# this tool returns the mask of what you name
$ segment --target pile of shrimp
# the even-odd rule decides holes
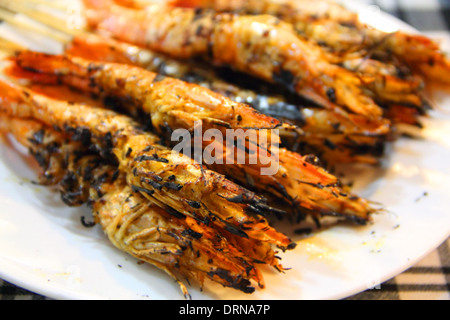
[[[83,1],[89,30],[144,49],[152,55],[159,54],[157,68],[169,70],[175,76],[195,83],[199,82],[234,100],[246,102],[261,112],[302,129],[302,134],[296,135],[289,133],[282,137],[284,145],[295,152],[317,155],[328,169],[342,163],[364,163],[377,164],[385,152],[385,144],[394,140],[413,127],[422,128],[421,117],[426,116],[431,107],[424,90],[431,84],[448,85],[446,74],[450,69],[449,61],[436,43],[421,35],[412,35],[402,32],[384,33],[360,22],[356,14],[329,0],[309,1],[240,0],[236,1],[206,0],[138,1],[87,1]],[[180,68],[180,61],[189,64]],[[193,61],[200,62],[193,68]],[[218,77],[227,82],[216,81]]]
[[[421,127],[420,117],[426,115],[430,106],[425,96],[425,88],[434,83],[448,84],[445,75],[450,69],[450,64],[437,45],[425,37],[400,33],[385,34],[359,22],[357,15],[331,1],[217,0],[173,0],[155,3],[136,0],[82,0],[86,27],[75,31],[30,9],[46,1],[23,0],[12,3],[0,1],[10,14],[21,13],[45,23],[66,36],[63,53],[53,54],[36,51],[2,40],[0,45],[8,54],[0,83],[0,132],[10,135],[26,147],[42,169],[40,183],[58,188],[63,202],[70,206],[89,205],[96,224],[100,225],[113,245],[135,257],[161,269],[178,282],[185,297],[191,297],[183,279],[196,280],[202,287],[207,279],[246,293],[265,288],[262,265],[273,267],[281,273],[287,272],[280,262],[279,251],[290,253],[302,241],[295,241],[274,226],[274,221],[287,219],[296,225],[309,219],[320,229],[325,218],[357,226],[368,224],[379,211],[370,200],[361,198],[332,173],[333,166],[341,164],[377,164],[384,154],[385,145],[398,137],[402,125]],[[177,151],[172,135],[181,128],[202,152],[214,146],[223,151],[213,163]],[[210,130],[226,135],[230,130],[254,133],[231,145],[217,140],[196,137],[198,130],[203,134]],[[250,163],[253,153],[278,159],[278,170],[270,175],[261,174],[268,166],[260,159]],[[244,161],[236,161],[235,155],[244,150]],[[8,23],[16,24],[6,13],[1,15]],[[271,143],[261,144],[262,137],[271,137]]]

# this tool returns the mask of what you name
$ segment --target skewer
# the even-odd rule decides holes
[[[61,29],[56,29],[59,24],[55,19],[53,28],[45,27],[40,24],[36,24],[26,21],[18,19],[17,16],[18,13],[12,13],[7,11],[2,7],[2,3],[0,1],[0,19],[12,26],[21,30],[30,31],[37,34],[41,35],[47,38],[52,39],[60,43],[65,44],[69,43],[72,39],[72,35],[64,33],[60,24]],[[56,30],[50,30],[54,28]],[[58,30],[60,32],[54,32]],[[23,16],[27,16],[26,14]]]
[[[67,43],[72,38],[67,35],[63,35],[65,34],[55,32],[41,25],[35,25],[24,21],[17,18],[17,14],[8,12],[4,8],[0,10],[0,19],[9,24],[24,30],[31,31],[50,38],[63,43]]]
[[[74,36],[83,33],[83,31],[74,29],[67,26],[67,23],[62,19],[50,14],[44,12],[31,9],[29,5],[27,5],[23,2],[8,2],[4,0],[0,0],[0,7],[9,10],[18,14],[19,13],[28,17],[48,27],[56,30],[66,35]]]
[[[64,11],[68,9],[70,5],[70,2],[68,1],[62,1],[66,3],[62,3],[61,1],[38,0],[28,0],[24,1],[21,1],[29,4],[33,4],[36,6],[43,5],[47,7],[60,10],[64,10]]]
[[[24,48],[24,47],[9,40],[4,38],[0,38],[0,52],[3,53],[10,55],[11,54],[17,51],[25,49]]]

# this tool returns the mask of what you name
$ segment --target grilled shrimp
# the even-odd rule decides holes
[[[262,115],[245,104],[238,104],[205,88],[170,78],[162,78],[143,69],[127,65],[89,61],[77,57],[48,55],[30,52],[22,52],[15,58],[16,66],[32,72],[34,77],[39,77],[40,72],[45,77],[56,76],[55,82],[62,82],[76,87],[87,92],[111,95],[126,101],[132,99],[132,109],[136,106],[151,117],[153,128],[162,132],[168,127],[171,131],[181,128],[194,132],[196,120],[203,121],[205,129],[214,128],[218,130],[231,129],[254,129],[257,135],[271,128],[275,129],[281,124],[276,119]],[[268,148],[270,157],[274,157],[274,163],[268,165],[259,159],[254,164],[248,165],[252,154],[261,154],[263,146],[257,144],[262,140],[249,136],[248,140],[243,140],[243,146],[233,146],[234,150],[225,145],[220,145],[217,149],[217,141],[211,142],[204,138],[202,142],[204,148],[214,145],[215,151],[223,147],[222,162],[208,163],[209,168],[241,182],[251,188],[270,193],[286,199],[301,210],[309,210],[315,217],[326,215],[338,216],[360,223],[365,223],[374,211],[366,200],[350,194],[342,189],[338,179],[320,167],[308,161],[309,157],[303,157],[298,154],[272,144]],[[280,166],[272,175],[264,175],[262,170],[271,165]],[[231,157],[236,155],[239,148],[245,152],[245,161],[240,162]]]
[[[390,133],[390,121],[386,119],[372,120],[340,110],[329,110],[321,108],[303,106],[305,102],[294,98],[288,100],[285,95],[281,95],[262,83],[248,87],[248,82],[255,83],[254,79],[247,79],[242,81],[242,86],[225,80],[230,76],[219,70],[205,67],[199,63],[188,63],[183,61],[171,59],[160,54],[126,43],[95,35],[79,35],[74,37],[72,41],[66,45],[65,52],[70,55],[92,60],[128,64],[138,66],[161,75],[175,78],[188,82],[198,84],[235,101],[247,103],[262,113],[273,117],[283,122],[292,124],[301,129],[303,133],[287,128],[281,128],[280,133],[283,143],[288,149],[302,153],[307,150],[321,156],[321,160],[331,163],[360,162],[374,163],[378,154],[373,154],[370,146],[378,146]],[[239,78],[236,74],[232,78]]]
[[[219,12],[236,12],[241,14],[262,15],[267,14],[278,18],[293,25],[298,35],[303,37],[322,46],[324,49],[328,49],[334,52],[345,52],[350,51],[356,47],[360,47],[366,40],[363,34],[355,27],[359,23],[358,15],[334,1],[328,0],[317,0],[313,1],[303,0],[237,0],[233,1],[221,0],[168,0],[167,3],[174,6],[192,8],[212,9]],[[127,3],[121,3],[124,5],[131,6],[132,2]]]
[[[357,18],[356,14],[352,13],[336,2],[331,0],[317,0],[313,1],[303,0],[235,0],[231,1],[223,0],[168,0],[167,3],[178,6],[194,8],[210,8],[219,11],[224,11],[247,12],[253,14],[268,14],[276,16],[289,17],[293,19],[298,16],[303,17],[303,19],[318,20],[326,18],[339,21],[354,22]],[[139,2],[133,1],[122,2],[123,5],[130,6],[132,5],[137,6]]]
[[[175,279],[179,284],[185,297],[189,297],[188,290],[180,278],[195,279],[203,286],[204,279],[209,279],[228,287],[234,288],[250,294],[256,289],[251,285],[254,281],[263,289],[264,283],[261,273],[254,265],[254,261],[243,253],[241,249],[230,243],[225,236],[218,234],[217,231],[189,217],[178,218],[150,202],[127,185],[125,173],[118,171],[117,166],[91,152],[79,142],[68,140],[65,135],[36,121],[9,117],[0,113],[0,132],[9,133],[23,145],[28,148],[43,170],[40,179],[41,184],[57,186],[64,202],[70,206],[78,206],[88,203],[92,211],[95,223],[100,225],[111,242],[116,247],[140,260],[145,261],[163,270]]]
[[[333,1],[325,0],[308,1],[288,0],[281,1],[267,0],[242,0],[234,1],[212,0],[169,0],[174,5],[195,8],[209,8],[223,12],[233,11],[245,14],[253,14],[257,15],[266,14],[273,15],[284,21],[293,25],[298,34],[308,39],[335,53],[344,54],[359,52],[359,55],[364,57],[381,55],[383,61],[392,60],[405,62],[411,69],[423,76],[429,81],[450,84],[447,75],[450,70],[450,62],[436,43],[425,36],[416,34],[409,34],[400,31],[391,33],[386,33],[376,29],[369,27],[360,21],[358,15]]]
[[[189,216],[241,237],[274,244],[284,250],[292,249],[296,246],[290,239],[273,229],[260,214],[270,214],[273,209],[266,204],[264,200],[255,194],[233,183],[218,173],[205,169],[192,159],[172,151],[158,144],[159,138],[140,129],[138,124],[126,116],[119,115],[115,112],[84,105],[52,99],[7,82],[1,81],[1,107],[4,112],[13,116],[31,118],[59,128],[84,144],[96,148],[102,156],[116,162],[120,169],[127,173],[127,181],[134,191],[141,194],[153,203],[181,218]]]
[[[254,16],[239,16],[231,14],[220,14],[192,9],[174,8],[162,5],[151,5],[142,10],[122,7],[105,0],[100,4],[85,0],[87,19],[91,27],[108,33],[113,37],[182,59],[197,57],[206,59],[218,65],[225,65],[260,78],[271,83],[279,83],[299,94],[326,107],[340,106],[355,113],[371,117],[381,117],[382,110],[372,97],[364,92],[367,83],[362,83],[357,75],[339,66],[329,62],[320,47],[311,44],[298,37],[291,26],[270,15]]]

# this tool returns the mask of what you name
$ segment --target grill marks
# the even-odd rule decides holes
[[[135,161],[139,161],[137,162],[144,161],[153,161],[165,163],[169,163],[169,160],[163,158],[159,158],[157,154],[156,153],[152,156],[143,155],[136,158],[135,157]]]

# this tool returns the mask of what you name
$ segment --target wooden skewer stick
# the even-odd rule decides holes
[[[19,0],[17,1],[24,2],[30,4],[39,5],[43,5],[54,9],[63,10],[67,10],[70,5],[70,1],[65,1],[65,3],[64,3],[60,1],[39,0],[28,0],[24,1]],[[16,1],[18,0],[14,0]]]
[[[27,30],[55,40],[64,44],[70,42],[72,38],[70,35],[60,33],[38,25],[33,25],[29,23],[17,19],[16,15],[7,11],[0,9],[0,19],[9,24],[13,26],[23,30]]]
[[[53,15],[39,11],[34,10],[30,8],[30,6],[23,2],[13,2],[2,0],[0,0],[0,7],[5,8],[14,12],[22,14],[30,18],[51,28],[68,35],[74,36],[83,33],[83,31],[69,28],[67,25],[66,21]]]
[[[24,50],[25,48],[20,45],[13,42],[7,39],[1,38],[0,39],[0,52],[7,54],[7,55],[11,55],[18,51]]]

